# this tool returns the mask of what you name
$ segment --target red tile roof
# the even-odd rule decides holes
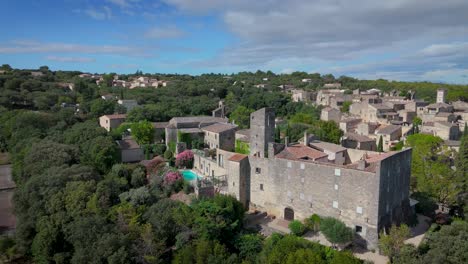
[[[230,161],[239,162],[244,159],[248,157],[247,155],[241,154],[235,154],[228,159]]]
[[[114,114],[110,115],[104,115],[110,119],[125,119],[127,115],[125,114]]]
[[[276,156],[277,158],[281,158],[295,160],[314,160],[329,156],[327,154],[307,146],[305,146],[301,144],[295,144],[297,145],[292,145],[287,147],[282,151],[278,154]]]

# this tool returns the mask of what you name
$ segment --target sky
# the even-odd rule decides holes
[[[6,63],[16,68],[37,68],[45,64],[53,70],[78,70],[86,72],[103,72],[133,73],[138,70],[148,73],[186,73],[195,75],[205,73],[235,73],[241,71],[270,70],[277,73],[289,73],[294,71],[351,76],[362,79],[383,79],[409,81],[426,81],[468,84],[468,0],[393,0],[389,1],[357,0],[189,0],[1,0],[0,5],[0,16],[4,22],[0,28],[0,64]]]

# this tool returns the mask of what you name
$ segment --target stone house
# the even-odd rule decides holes
[[[374,134],[377,128],[380,126],[379,123],[371,122],[362,122],[358,124],[355,132],[360,135],[370,136]]]
[[[229,123],[227,118],[214,117],[208,116],[195,116],[193,117],[175,117],[170,120],[168,125],[165,128],[165,142],[168,147],[171,142],[178,142],[178,134],[183,133],[190,134],[192,139],[204,140],[204,133],[201,128],[217,123]]]
[[[379,141],[381,136],[382,136],[383,140],[383,147],[384,151],[388,151],[391,147],[399,141],[402,135],[402,127],[398,125],[389,125],[378,129],[375,134],[376,134],[376,138],[377,142]]]
[[[108,131],[110,131],[118,127],[123,123],[125,122],[126,118],[126,114],[114,114],[112,115],[104,115],[99,118],[99,122],[100,126],[104,128]]]
[[[120,156],[122,164],[123,163],[130,163],[139,162],[143,160],[144,160],[144,152],[143,150],[134,139],[128,138],[130,139],[116,140],[117,144],[120,151]]]
[[[376,142],[374,138],[372,138],[354,133],[349,132],[344,134],[341,140],[342,147],[356,149],[360,150],[377,151],[377,149]]]
[[[341,119],[341,111],[335,108],[330,107],[326,107],[321,110],[321,115],[320,119],[324,121],[333,121],[337,123],[339,123]]]
[[[234,151],[235,145],[235,131],[237,130],[237,126],[231,124],[221,123],[215,123],[217,124],[210,125],[202,128],[201,131],[205,132],[204,141],[205,145],[209,146],[209,148],[213,149],[217,149],[217,148],[228,151]]]
[[[339,124],[340,129],[346,133],[347,132],[354,132],[357,127],[362,121],[360,118],[347,118],[340,121]]]
[[[312,101],[312,99],[313,93],[308,91],[297,89],[295,89],[291,91],[292,95],[292,101],[295,102],[308,102]]]
[[[444,140],[458,140],[460,135],[460,130],[458,124],[444,121],[437,121],[435,122],[425,122],[421,127],[421,133],[428,134],[435,136],[437,136]]]

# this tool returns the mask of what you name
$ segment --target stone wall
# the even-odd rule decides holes
[[[274,142],[275,120],[275,113],[273,108],[263,108],[259,110],[252,113],[250,117],[250,153],[256,156],[263,157],[267,156],[268,146],[268,142]]]
[[[361,226],[363,230],[361,234],[369,243],[369,247],[375,247],[377,242],[378,196],[378,180],[375,173],[349,169],[331,164],[321,164],[272,158],[270,159],[250,157],[251,169],[251,208],[265,211],[278,217],[284,217],[284,208],[293,208],[295,215],[295,219],[303,219],[315,213],[324,216],[329,216],[337,218],[343,221],[350,227]]]

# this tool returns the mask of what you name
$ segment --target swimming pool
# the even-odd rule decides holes
[[[196,177],[201,178],[196,173],[190,170],[185,170],[183,171],[182,172],[183,178],[188,181],[192,181],[194,180],[198,178]]]

